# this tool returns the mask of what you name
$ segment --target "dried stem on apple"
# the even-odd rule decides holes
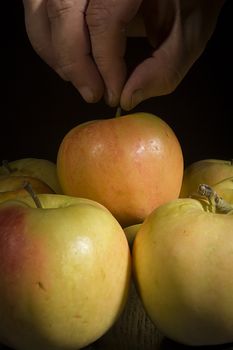
[[[41,202],[40,201],[37,195],[34,191],[31,184],[29,182],[25,182],[23,188],[24,186],[24,188],[30,195],[35,203],[36,207],[38,208],[42,208]]]
[[[226,202],[223,198],[218,195],[216,191],[214,191],[212,187],[206,184],[200,184],[198,188],[198,194],[205,197],[208,200],[210,208],[212,212],[220,213],[224,213],[226,214],[233,210],[233,205],[230,203]]]

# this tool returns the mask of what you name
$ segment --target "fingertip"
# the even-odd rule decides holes
[[[144,95],[143,90],[139,88],[139,89],[134,90],[132,93],[127,96],[123,96],[121,100],[121,104],[122,108],[128,111],[134,108],[139,104],[145,99]]]
[[[81,71],[82,73],[80,61],[75,68],[70,71],[65,76],[76,89],[82,97],[87,103],[95,103],[97,102],[103,97],[104,93],[104,84],[100,76],[91,63],[83,67],[87,68],[82,70],[88,72],[88,74],[84,75],[80,74]]]
[[[79,92],[83,98],[87,103],[94,103],[97,99],[97,97],[95,93],[91,88],[87,86],[84,86],[79,88]]]
[[[141,102],[152,97],[166,95],[174,91],[174,90],[180,81],[182,76],[180,73],[179,67],[175,66],[173,62],[169,62],[169,64],[167,64],[158,57],[150,57],[137,66],[131,75],[126,83],[122,92],[121,99],[121,105],[124,110],[129,110],[137,106]]]
[[[132,84],[126,84],[122,92],[119,105],[121,106],[121,108],[127,111],[129,111],[134,108],[148,97],[146,95],[146,90],[141,85],[140,87],[133,85],[135,86],[128,86]]]

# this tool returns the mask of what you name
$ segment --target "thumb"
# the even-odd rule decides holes
[[[181,81],[193,63],[192,57],[186,57],[184,54],[184,49],[177,39],[176,42],[173,37],[169,37],[169,39],[156,50],[154,52],[151,57],[146,59],[135,68],[125,85],[122,92],[120,102],[121,107],[125,110],[129,110],[133,108],[142,101],[155,96],[160,96],[168,94],[174,91]]]
[[[166,95],[174,91],[184,77],[191,65],[191,63],[182,65],[181,61],[177,60],[173,60],[168,52],[161,47],[160,50],[137,66],[126,83],[122,92],[120,103],[121,107],[125,110],[129,110],[133,108],[141,102],[152,97]],[[178,52],[176,57],[179,57]]]
[[[211,1],[212,5],[211,10],[208,2],[194,0],[189,2],[174,1],[176,14],[170,31],[160,44],[160,45],[154,52],[151,57],[147,59],[137,66],[126,83],[123,89],[120,100],[121,107],[126,110],[134,108],[138,103],[151,97],[165,95],[174,91],[194,63],[200,56],[204,50],[209,39],[214,31],[218,16],[222,6],[223,2],[222,0]],[[153,35],[156,40],[158,32],[154,31]]]

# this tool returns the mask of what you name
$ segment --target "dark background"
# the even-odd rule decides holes
[[[7,60],[2,66],[2,75],[4,84],[1,114],[0,159],[13,160],[26,157],[46,158],[55,161],[59,144],[66,133],[74,126],[82,122],[93,119],[114,117],[115,110],[109,107],[102,101],[96,104],[88,104],[84,102],[76,90],[68,83],[61,80],[37,55],[31,47],[26,34],[24,24],[23,6],[20,0],[2,1],[1,16],[5,17],[2,46],[2,57]],[[228,159],[233,158],[232,95],[233,61],[231,32],[232,28],[233,8],[233,1],[227,0],[223,8],[216,29],[203,54],[194,65],[175,92],[167,96],[153,98],[142,103],[131,112],[141,111],[150,112],[156,114],[165,120],[172,127],[179,139],[184,153],[185,166],[197,160],[209,158]],[[129,39],[126,58],[130,69],[145,56],[149,53],[150,49],[144,39]],[[166,339],[162,345],[162,349],[189,349]],[[229,349],[228,345],[221,347],[211,347],[211,349]]]
[[[7,97],[3,99],[3,104],[1,120],[1,133],[0,142],[1,158],[11,160],[24,157],[36,157],[47,158],[55,161],[59,145],[66,132],[74,126],[84,121],[101,118],[108,118],[114,116],[116,110],[105,105],[104,101],[94,104],[86,104],[71,84],[63,81],[43,62],[33,50],[25,33],[23,8],[21,0],[2,1],[3,9],[2,13],[6,16],[6,24],[4,28],[4,55],[7,59],[2,73],[7,76],[6,83]],[[205,51],[191,69],[176,91],[169,95],[150,99],[142,103],[131,112],[140,111],[151,112],[159,116],[169,123],[179,138],[183,151],[186,165],[199,159],[210,158],[228,159],[233,157],[233,130],[231,123],[233,114],[232,101],[232,88],[233,68],[232,39],[231,35],[233,12],[233,1],[227,0],[222,10],[216,29]],[[129,39],[126,58],[130,69],[139,61],[151,51],[145,39]]]

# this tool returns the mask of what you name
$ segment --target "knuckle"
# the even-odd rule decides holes
[[[49,19],[52,20],[61,17],[67,13],[71,11],[71,10],[74,6],[75,0],[48,0],[47,3],[47,10]]]

